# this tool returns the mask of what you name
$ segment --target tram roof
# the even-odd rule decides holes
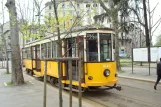
[[[72,30],[66,31],[61,31],[61,35],[68,34],[68,35],[72,33],[82,32],[91,31],[100,31],[98,30],[103,31],[101,30],[106,31],[115,31],[111,28],[105,27],[99,28],[88,26],[84,27],[80,27],[74,28]],[[33,44],[37,42],[39,42],[47,39],[54,38],[56,37],[57,39],[57,34],[56,32],[53,36],[53,34],[49,34],[40,40],[36,40],[28,43],[25,45]]]
[[[90,26],[83,26],[74,28],[68,31],[61,31],[61,34],[66,34],[70,33],[68,34],[73,33],[80,32],[81,30],[81,32],[85,31],[98,30],[102,30],[115,31],[111,28],[106,27],[98,28],[100,27],[97,28],[92,26],[92,25]],[[54,34],[51,34],[43,38],[46,39],[51,37],[55,37],[57,36],[57,31],[54,35],[54,36],[52,35]]]

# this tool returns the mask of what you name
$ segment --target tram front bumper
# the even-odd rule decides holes
[[[115,89],[119,91],[123,90],[122,89],[121,86],[115,84],[112,86],[102,87],[96,88],[92,88],[88,87],[88,91],[99,91],[106,90]]]
[[[95,87],[100,86],[108,86],[112,85],[117,84],[118,80],[116,79],[111,81],[105,82],[87,82],[86,85],[90,87],[91,86],[97,86]]]

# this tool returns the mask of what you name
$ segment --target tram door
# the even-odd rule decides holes
[[[32,55],[32,69],[35,70],[40,71],[41,66],[40,53],[40,45],[35,45],[37,46],[33,46],[31,47]]]
[[[68,39],[67,40],[67,57],[78,57],[78,52],[77,47],[76,38],[70,38]],[[72,63],[72,76],[73,80],[78,81],[78,61],[73,60]],[[67,61],[67,79],[69,79],[69,64]]]
[[[87,48],[86,46],[87,52],[87,61],[97,62],[98,60],[98,48],[97,37],[97,33],[90,33],[88,34],[87,35],[86,40],[86,44]]]

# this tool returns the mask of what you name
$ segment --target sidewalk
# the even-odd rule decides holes
[[[4,82],[9,82],[11,79],[11,74],[3,74],[5,70],[0,69],[0,107],[43,107],[43,82],[41,82],[25,74],[24,73],[24,77],[25,81],[32,81],[33,84],[31,84],[31,83],[19,86],[7,86],[7,88],[4,84]],[[58,88],[53,87],[49,85],[47,85],[47,107],[59,107],[59,95]],[[69,93],[67,93],[63,92],[63,107],[69,107]],[[95,105],[97,104],[92,103],[89,101],[82,101],[82,103],[83,107],[99,107]],[[73,98],[73,107],[78,107],[78,98],[74,97]]]
[[[155,83],[154,82],[156,81],[157,77],[156,72],[156,68],[151,68],[150,71],[150,76],[149,73],[149,68],[145,67],[134,67],[133,70],[133,74],[132,71],[132,67],[122,67],[121,70],[123,71],[119,72],[118,73],[118,77],[123,78],[132,79],[144,81],[151,82]]]

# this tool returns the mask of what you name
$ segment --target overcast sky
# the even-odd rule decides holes
[[[153,19],[153,23],[155,24],[157,20],[161,17],[161,9],[160,11],[161,7],[160,9],[161,5],[161,0],[150,0],[151,11],[154,7],[155,7],[157,3],[159,3],[155,11]],[[17,4],[21,3],[19,4],[21,4],[21,8],[24,9],[24,7],[27,7],[29,3],[30,7],[30,10],[28,10],[28,13],[31,13],[32,11],[32,1],[34,0],[16,0]],[[160,25],[157,30],[156,30],[154,34],[153,41],[154,43],[156,41],[156,37],[161,34],[161,23]],[[5,6],[5,22],[9,21],[8,12],[7,13],[7,9]],[[1,12],[2,14],[2,5],[0,4],[0,23],[2,23],[3,22]],[[42,6],[41,5],[42,9],[44,7],[44,3],[50,0],[43,0],[44,2]],[[0,0],[0,3],[3,1],[4,3],[5,4],[7,0],[2,0]],[[17,8],[17,11],[19,11],[19,8]],[[25,17],[32,18],[28,16],[30,15],[27,16]]]

